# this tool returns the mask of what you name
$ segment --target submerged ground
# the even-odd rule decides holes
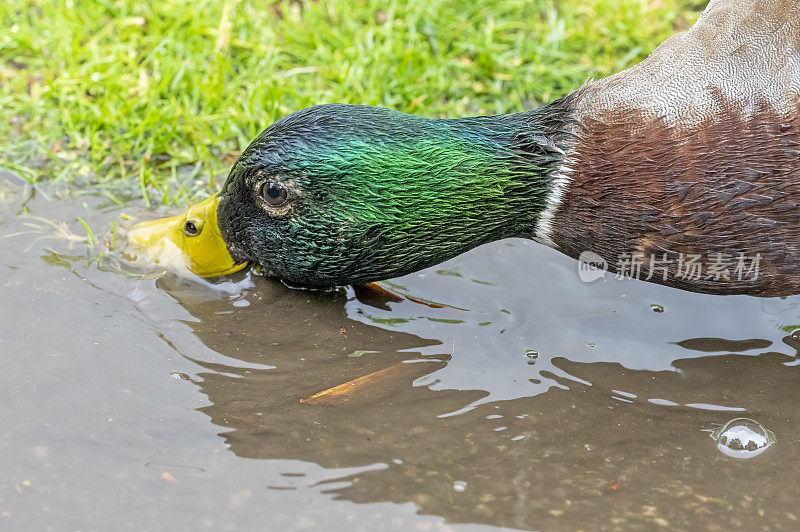
[[[603,76],[643,57],[666,35],[687,25],[702,5],[679,1],[319,3],[285,2],[263,10],[248,2],[164,2],[142,7],[139,2],[8,2],[0,6],[5,31],[0,43],[0,302],[0,529],[234,529],[429,530],[511,528],[530,530],[593,529],[795,529],[800,481],[800,419],[798,415],[800,298],[707,297],[631,280],[579,281],[576,263],[546,248],[520,240],[499,242],[386,285],[408,297],[398,301],[351,288],[329,293],[290,290],[278,282],[245,272],[209,283],[141,269],[128,261],[119,242],[130,218],[175,211],[154,205],[182,203],[214,188],[237,153],[263,126],[289,110],[327,101],[380,104],[429,116],[516,111],[560,95],[596,72]],[[743,416],[773,431],[776,443],[743,459],[722,454],[710,431]],[[333,399],[308,400],[315,393],[371,374],[367,385]]]
[[[800,472],[799,361],[800,300],[705,296],[631,280],[579,281],[576,263],[542,246],[516,239],[484,246],[438,267],[386,284],[412,299],[393,301],[353,289],[324,293],[291,290],[276,281],[243,273],[212,283],[169,275],[143,276],[117,251],[99,257],[122,215],[149,214],[139,206],[121,207],[102,197],[20,186],[16,176],[0,177],[0,354],[0,471],[0,527],[10,529],[133,529],[208,529],[449,530],[464,524],[532,530],[652,529],[708,530],[796,528]],[[775,433],[775,443],[747,459],[723,455],[708,432],[739,416],[750,418]],[[331,399],[308,401],[315,393],[379,371],[365,387]],[[80,235],[84,228],[80,221],[105,230],[91,250]]]

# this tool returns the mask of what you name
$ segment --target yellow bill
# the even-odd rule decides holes
[[[244,268],[248,263],[236,263],[231,257],[221,236],[217,220],[217,209],[220,199],[218,195],[213,195],[200,203],[190,206],[180,215],[173,217],[139,223],[132,228],[128,235],[128,242],[155,262],[176,269],[186,268],[193,273],[202,277],[214,277],[233,273]]]

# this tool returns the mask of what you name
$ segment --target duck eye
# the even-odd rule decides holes
[[[183,230],[187,236],[195,236],[200,233],[200,228],[199,224],[195,221],[191,220],[186,220]]]
[[[282,205],[287,201],[288,195],[287,190],[281,185],[275,182],[270,181],[261,185],[260,194],[261,198],[269,205],[275,207]]]

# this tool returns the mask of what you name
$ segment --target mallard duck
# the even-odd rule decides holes
[[[267,272],[295,284],[319,287],[362,283],[400,276],[441,262],[484,243],[509,237],[528,237],[578,259],[584,255],[615,272],[692,291],[721,294],[786,295],[800,291],[800,0],[712,0],[693,28],[669,38],[640,64],[607,78],[591,82],[547,106],[517,114],[434,120],[369,106],[333,104],[315,106],[287,115],[262,132],[238,159],[219,195],[210,200],[217,208],[220,234],[230,254],[219,268],[203,266],[205,273],[229,271],[232,264],[257,263]]]

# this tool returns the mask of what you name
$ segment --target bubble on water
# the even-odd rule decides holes
[[[776,441],[773,433],[754,420],[746,418],[735,418],[710,433],[710,437],[716,441],[718,450],[727,456],[744,459],[755,457],[762,453]]]
[[[191,380],[189,376],[187,374],[180,372],[172,371],[174,372],[170,372],[170,374],[173,379],[180,380]]]
[[[455,481],[453,484],[453,489],[458,492],[462,492],[466,490],[467,484],[467,482],[463,481]]]
[[[538,351],[531,349],[527,350],[526,349],[527,364],[532,365],[536,364],[536,358],[537,360],[539,355]]]
[[[652,304],[651,306],[650,304],[650,309],[654,312],[658,313],[662,313],[664,312],[664,308],[662,305],[656,304]]]

